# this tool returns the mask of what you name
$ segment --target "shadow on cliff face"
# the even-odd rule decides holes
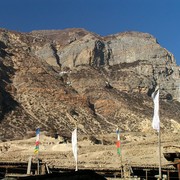
[[[0,41],[0,57],[4,58],[8,55],[11,56],[14,54],[6,52],[6,50],[5,50],[7,47],[4,42]]]
[[[6,54],[5,48],[7,48],[5,44],[1,41],[0,42],[0,57],[4,58],[5,57],[7,53]]]
[[[0,100],[1,102],[0,107],[1,105],[0,109],[1,107],[0,114],[0,122],[2,121],[5,115],[6,114],[15,109],[16,107],[17,105],[18,107],[18,102],[14,100],[12,96],[10,95],[11,94],[3,90],[1,90],[1,100]]]
[[[96,41],[95,44],[95,46],[93,52],[93,54],[94,58],[92,59],[94,59],[92,63],[94,66],[98,67],[105,64],[104,59],[104,52],[103,51],[105,47],[104,43],[99,40],[100,41]]]
[[[15,109],[16,106],[18,106],[18,104],[13,98],[9,91],[11,91],[12,84],[11,86],[12,81],[10,79],[15,73],[15,71],[12,66],[14,64],[7,58],[5,57],[12,56],[12,54],[10,54],[5,51],[6,47],[6,46],[1,40],[0,42],[0,121],[2,121],[5,115],[6,114],[11,111]]]

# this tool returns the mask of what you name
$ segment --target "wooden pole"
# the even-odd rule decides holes
[[[77,140],[77,157],[76,166],[76,170],[74,171],[78,171],[78,137]],[[78,135],[77,121],[76,119],[76,129]]]
[[[146,171],[146,180],[148,180],[148,171],[146,169],[145,173]]]
[[[153,100],[154,104],[154,112],[153,121],[152,123],[153,129],[156,129],[158,133],[158,150],[159,156],[158,154],[159,158],[159,172],[158,179],[162,179],[161,168],[161,133],[160,126],[159,111],[159,86],[157,85],[153,94],[152,95]]]
[[[170,180],[170,174],[168,169],[167,172],[167,180]]]
[[[180,180],[180,161],[176,162],[178,163],[177,166],[178,172],[178,176],[179,180]]]
[[[32,156],[30,156],[28,162],[27,173],[28,175],[31,174],[31,168]]]
[[[47,164],[45,164],[46,169],[48,174],[50,174],[49,168]]]
[[[123,170],[123,165],[122,152],[122,143],[120,148],[121,154],[120,155],[121,169],[121,176],[123,179],[124,175]],[[121,142],[121,134],[119,134],[120,138],[120,144]]]
[[[121,136],[119,128],[117,127],[116,131],[117,135],[117,141],[119,141],[120,145],[119,143],[120,146],[116,148],[120,148],[120,154],[119,152],[120,159],[121,173],[121,178],[124,177],[123,170],[122,156],[122,151],[121,140]]]
[[[37,160],[37,175],[41,174],[40,173],[40,163],[38,158]]]
[[[122,150],[121,153],[120,157],[121,167],[121,178],[125,177],[124,176],[123,170],[122,157]]]
[[[161,168],[161,132],[159,127],[158,137],[158,141],[159,155],[159,179],[162,179]]]

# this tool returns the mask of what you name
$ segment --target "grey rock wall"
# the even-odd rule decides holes
[[[108,77],[108,81],[110,81],[112,85],[118,89],[129,91],[138,91],[147,92],[150,87],[153,86],[159,85],[162,92],[162,96],[164,97],[168,94],[171,94],[173,98],[179,101],[180,99],[180,92],[179,88],[180,84],[180,73],[179,68],[176,64],[174,56],[169,51],[164,48],[160,46],[155,38],[151,35],[147,33],[133,32],[125,32],[106,37],[102,37],[89,33],[85,34],[81,37],[68,42],[64,47],[59,44],[59,39],[53,44],[46,44],[42,47],[39,47],[37,51],[35,51],[35,55],[43,59],[49,64],[53,66],[59,66],[62,68],[69,67],[67,68],[72,68],[83,65],[89,65],[98,68],[121,65],[122,64],[126,64],[126,68],[119,67],[120,69],[118,71],[125,74],[129,72],[129,76],[124,77],[122,80],[117,73],[116,78]],[[52,45],[54,48],[53,50]]]

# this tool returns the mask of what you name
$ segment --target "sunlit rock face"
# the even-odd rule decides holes
[[[131,91],[147,91],[147,89],[158,84],[163,91],[163,96],[171,94],[173,98],[179,101],[179,68],[176,64],[174,57],[171,53],[157,43],[157,40],[151,35],[147,33],[133,32],[126,32],[108,36],[106,37],[101,37],[81,29],[64,30],[64,36],[57,35],[52,36],[51,34],[59,32],[45,31],[48,38],[51,39],[52,44],[45,44],[34,52],[37,56],[47,62],[48,64],[63,68],[66,67],[72,68],[84,65],[99,68],[104,68],[109,72],[115,67],[119,70],[113,71],[113,75],[108,78],[116,88]],[[44,33],[40,31],[35,33],[39,35]],[[123,79],[121,74],[125,77]],[[64,44],[60,42],[66,42]]]
[[[176,64],[174,56],[167,50],[159,45],[154,37],[148,33],[132,32],[125,32],[103,37],[83,29],[74,29],[34,31],[30,33],[23,33],[10,31],[5,29],[0,29],[0,83],[1,87],[0,98],[0,116],[1,120],[0,133],[0,138],[20,138],[25,136],[31,131],[38,127],[47,132],[53,132],[58,131],[61,135],[68,136],[77,123],[81,134],[93,134],[114,132],[117,126],[120,126],[123,131],[131,131],[152,132],[151,123],[153,108],[153,104],[150,96],[154,88],[158,85],[160,89],[160,112],[163,122],[161,126],[163,130],[172,131],[178,131],[179,121],[179,102],[180,98],[179,86],[180,88],[179,68]]]

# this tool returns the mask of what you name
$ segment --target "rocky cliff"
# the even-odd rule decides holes
[[[1,139],[8,139],[27,137],[29,132],[33,131],[39,126],[42,131],[51,132],[57,132],[63,136],[68,136],[77,123],[80,134],[103,134],[114,132],[118,125],[122,131],[130,131],[153,132],[151,125],[153,110],[153,103],[151,97],[152,90],[158,85],[160,88],[160,113],[162,130],[177,132],[180,128],[180,122],[179,118],[180,114],[180,93],[179,89],[180,79],[180,73],[179,68],[176,64],[174,56],[167,50],[159,45],[155,38],[151,34],[136,32],[126,32],[103,37],[82,29],[48,30],[25,33],[15,32],[4,29],[0,29],[0,84],[1,88],[0,95],[0,135]]]

